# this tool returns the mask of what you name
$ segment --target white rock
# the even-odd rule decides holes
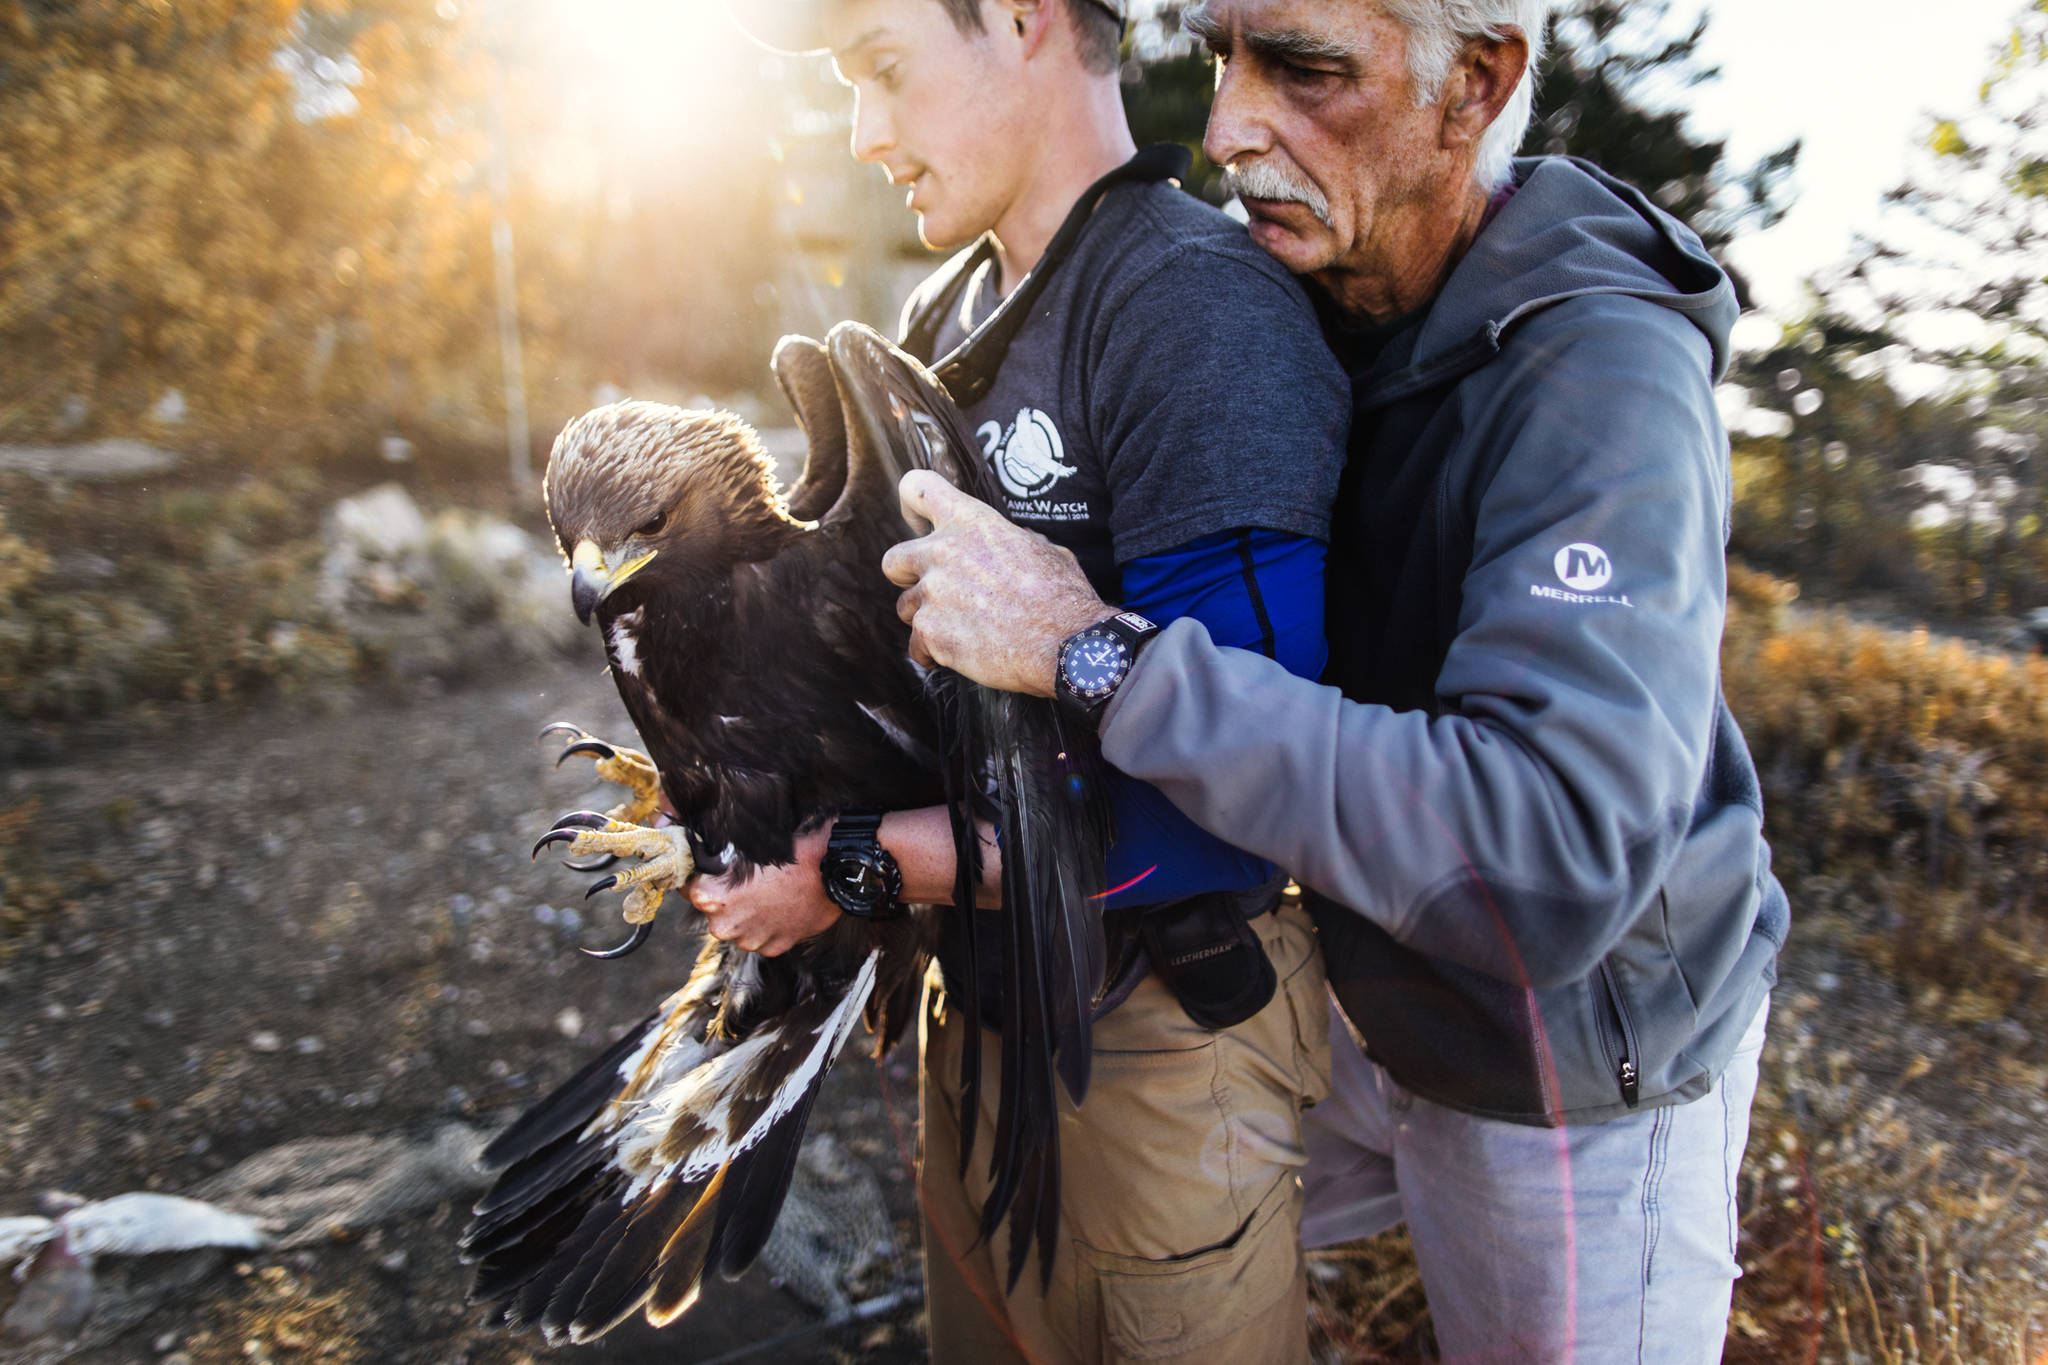
[[[266,1245],[269,1237],[259,1220],[197,1200],[149,1192],[134,1192],[86,1204],[56,1220],[72,1254],[87,1258],[110,1254],[138,1255],[215,1246],[256,1249]]]
[[[36,1216],[0,1217],[0,1268],[25,1260],[36,1252],[55,1234],[56,1224],[52,1219]]]

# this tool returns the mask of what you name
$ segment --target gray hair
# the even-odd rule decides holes
[[[1428,105],[1440,97],[1454,63],[1466,43],[1475,39],[1502,40],[1517,30],[1528,44],[1528,69],[1506,106],[1481,138],[1473,175],[1480,187],[1491,191],[1507,181],[1511,162],[1524,137],[1532,114],[1538,69],[1545,47],[1547,18],[1553,0],[1379,0],[1386,13],[1404,26],[1408,41],[1408,68],[1418,104]]]

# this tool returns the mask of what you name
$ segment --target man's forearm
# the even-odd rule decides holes
[[[914,810],[887,813],[876,837],[897,863],[902,879],[902,900],[911,903],[950,905],[954,903],[957,862],[950,817],[946,807],[930,807]],[[1001,851],[992,825],[985,821],[975,822],[980,853],[981,875],[975,902],[984,909],[1001,907]]]

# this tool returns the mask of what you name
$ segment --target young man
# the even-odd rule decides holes
[[[931,246],[979,244],[913,297],[905,327],[930,355],[968,339],[1035,270],[1042,286],[985,392],[962,400],[1017,522],[1064,548],[1096,590],[1161,623],[1183,616],[1306,677],[1321,669],[1321,561],[1348,413],[1346,385],[1299,287],[1232,222],[1157,176],[1127,179],[1104,192],[1063,260],[1045,260],[1048,243],[1102,177],[1138,165],[1117,86],[1120,0],[823,0],[748,10],[741,23],[784,49],[828,48],[856,99],[852,152],[901,184]],[[1085,1106],[1061,1115],[1062,1221],[1050,1289],[1041,1294],[1035,1260],[1007,1295],[1003,1238],[977,1238],[986,1153],[959,1179],[955,1087],[962,1047],[984,1047],[994,1076],[993,1038],[934,993],[925,1021],[921,1172],[931,1345],[935,1359],[1303,1361],[1307,1358],[1300,1225],[1301,1111],[1326,1088],[1324,980],[1306,917],[1279,909],[1275,868],[1196,828],[1148,787],[1124,781],[1112,791],[1120,840],[1110,856],[1108,914],[1143,915],[1154,927],[1222,923],[1239,941],[1238,1009],[1212,1011],[1187,977],[1132,972],[1095,1028],[1093,1078]],[[704,877],[691,890],[714,935],[772,951],[826,927],[840,914],[818,872],[828,830],[800,841],[797,861],[739,886]],[[868,839],[901,867],[904,900],[949,899],[953,854],[942,811],[891,813]],[[977,968],[943,952],[946,975]]]
[[[1408,1224],[1441,1350],[1462,1362],[1703,1362],[1719,1360],[1736,1267],[1736,1188],[1787,901],[1769,869],[1755,767],[1718,688],[1730,458],[1712,393],[1736,311],[1731,284],[1691,233],[1627,186],[1566,158],[1511,161],[1526,122],[1545,0],[1204,0],[1185,15],[1221,68],[1204,147],[1238,179],[1258,244],[1314,283],[1354,384],[1355,410],[1329,561],[1330,687],[1317,687],[1179,621],[1151,642],[1103,710],[1103,752],[1208,826],[1291,869],[1308,888],[1342,1022],[1333,1033],[1335,1090],[1310,1118],[1309,1238],[1326,1242]],[[885,560],[913,612],[913,649],[991,686],[1050,694],[1058,642],[1113,610],[1042,546],[942,481],[912,473],[904,501],[936,529]]]

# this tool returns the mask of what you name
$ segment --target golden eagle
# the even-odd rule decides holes
[[[565,815],[540,841],[575,856],[642,860],[592,887],[624,889],[634,936],[612,956],[642,942],[661,899],[699,868],[748,873],[792,858],[794,837],[846,811],[949,805],[959,859],[953,922],[967,964],[980,961],[972,903],[980,872],[975,816],[996,820],[1003,840],[1000,997],[986,1013],[973,969],[948,982],[967,1017],[999,1020],[1003,1043],[986,1237],[1008,1216],[1012,1283],[1034,1239],[1049,1276],[1059,1203],[1055,1074],[1077,1103],[1087,1090],[1090,1016],[1104,985],[1106,950],[1097,906],[1108,817],[1083,736],[1063,734],[1053,702],[986,690],[953,673],[916,666],[880,558],[908,535],[895,490],[906,469],[932,468],[993,503],[992,480],[946,391],[918,364],[868,328],[842,323],[825,342],[785,338],[772,366],[808,438],[803,477],[783,496],[755,434],[734,416],[623,401],[579,417],[556,440],[546,478],[547,511],[571,566],[574,608],[601,628],[611,670],[646,752],[611,745],[575,729],[564,755],[587,754],[634,795],[614,812]],[[709,1269],[736,1276],[757,1257],[776,1218],[821,1077],[864,1013],[884,1049],[902,1032],[938,935],[939,912],[917,906],[901,920],[852,919],[771,959],[707,937],[689,982],[653,1014],[516,1121],[484,1154],[502,1172],[463,1237],[464,1256],[478,1263],[474,1296],[497,1305],[508,1326],[538,1325],[550,1340],[590,1341],[638,1311],[663,1326],[694,1304]],[[979,1110],[979,1048],[963,1048],[963,1164]],[[665,793],[676,823],[649,824]]]

